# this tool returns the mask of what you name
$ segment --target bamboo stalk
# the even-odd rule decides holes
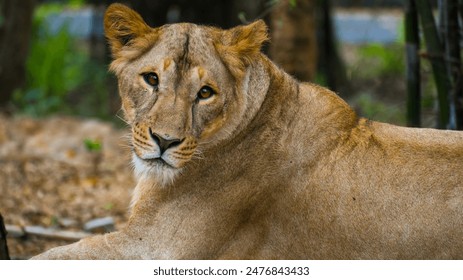
[[[463,22],[463,0],[458,0],[458,10],[461,22],[462,20]]]
[[[420,68],[420,63],[418,51],[419,51],[419,38],[418,17],[416,9],[415,0],[405,0],[405,31],[407,70],[406,68],[407,91],[407,122],[408,126],[417,127],[421,127],[421,105]]]
[[[463,97],[462,80],[461,58],[460,51],[460,38],[458,16],[458,0],[443,0],[443,6],[444,22],[443,26],[444,30],[445,60],[447,68],[447,73],[450,79],[451,88],[450,89],[450,128],[462,130],[463,128],[463,106],[462,101]]]
[[[433,14],[432,13],[432,8],[428,0],[420,0],[415,2],[420,19],[426,44],[428,55],[432,66],[434,79],[436,84],[438,96],[439,111],[438,118],[438,128],[447,128],[449,123],[449,97],[448,95],[450,86],[448,78],[446,74],[446,67],[444,61],[444,53],[443,46],[439,38]]]
[[[318,9],[318,24],[321,30],[319,44],[319,53],[321,64],[319,61],[319,70],[326,78],[328,87],[332,90],[336,92],[344,98],[351,96],[351,87],[347,78],[345,64],[337,48],[335,36],[335,27],[333,23],[332,5],[333,1],[327,0],[318,0],[316,4]]]

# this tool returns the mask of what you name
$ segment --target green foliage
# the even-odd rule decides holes
[[[433,94],[435,87],[434,83],[428,83],[423,93],[423,95],[421,99],[421,106],[426,109],[432,109],[434,106],[436,98],[435,94]]]
[[[106,73],[105,66],[97,64],[91,60],[88,53],[80,46],[78,41],[69,34],[66,25],[56,33],[50,32],[46,20],[50,15],[61,12],[65,6],[56,3],[40,5],[35,11],[33,25],[33,33],[30,50],[26,64],[26,88],[16,91],[13,97],[13,102],[21,112],[34,116],[43,116],[57,112],[101,117],[108,114],[100,104],[107,104]],[[77,6],[78,2],[82,3],[84,1],[72,1]]]
[[[68,0],[68,5],[73,8],[80,8],[87,2],[84,0]]]
[[[402,23],[398,25],[397,35],[396,42],[399,44],[405,44],[405,19],[402,19],[401,22]]]
[[[57,35],[44,34],[44,38],[34,38],[29,56],[26,63],[27,75],[27,89],[23,92],[15,94],[14,99],[19,106],[32,115],[42,115],[55,112],[63,108],[65,95],[77,86],[81,78],[78,73],[80,67],[83,61],[83,57],[77,53],[76,57],[71,55],[71,39],[65,30],[61,30]]]
[[[289,4],[291,9],[293,9],[297,7],[297,0],[289,0]]]
[[[84,144],[87,150],[91,152],[100,152],[102,149],[102,143],[98,140],[89,139],[85,139],[84,142]]]
[[[113,209],[114,208],[114,204],[110,202],[108,203],[106,203],[103,207],[105,210],[109,211]]]
[[[429,73],[425,73],[423,78],[424,82],[423,81],[424,85],[422,88],[421,105],[424,109],[433,109],[436,104],[437,97],[436,86],[434,79],[432,79],[430,74]]]
[[[371,93],[363,93],[358,96],[354,102],[357,105],[353,105],[361,110],[361,115],[367,118],[372,119],[379,121],[386,122],[391,122],[397,124],[405,124],[405,117],[404,112],[397,107],[398,106],[388,105],[373,98]]]
[[[435,108],[437,99],[436,85],[432,75],[432,67],[430,61],[422,58],[421,63],[421,69],[420,73],[421,77],[421,105],[423,109],[427,110],[431,110]]]
[[[265,4],[269,7],[271,7],[277,4],[281,1],[283,0],[270,0]],[[297,7],[297,0],[289,0],[289,5],[290,9],[298,8]]]
[[[387,46],[375,43],[373,43],[361,47],[358,51],[360,59],[359,63],[363,64],[365,66],[360,69],[362,75],[368,78],[387,75],[404,75],[404,58],[403,45],[387,45]]]
[[[316,84],[323,86],[328,87],[328,84],[326,76],[323,73],[317,72],[313,81]]]
[[[49,225],[53,227],[56,226],[58,226],[59,222],[59,220],[57,216],[51,216],[50,218]]]

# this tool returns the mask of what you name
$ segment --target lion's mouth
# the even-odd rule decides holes
[[[161,158],[155,158],[153,159],[141,159],[144,161],[149,165],[164,166],[172,168],[176,168],[170,164],[163,159]]]
[[[181,168],[176,167],[167,160],[160,158],[143,158],[137,154],[133,152],[132,162],[134,169],[135,174],[137,178],[156,178],[155,180],[163,186],[173,183],[176,176],[181,172]]]
[[[165,167],[175,169],[177,168],[162,158],[160,157],[151,157],[141,156],[136,153],[134,153],[135,156],[145,164],[150,167]]]

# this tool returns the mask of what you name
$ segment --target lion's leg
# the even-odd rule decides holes
[[[126,252],[125,248],[126,244],[123,232],[115,232],[109,234],[93,236],[88,238],[83,239],[78,242],[68,245],[54,248],[32,258],[33,259],[68,259],[75,260],[79,259],[81,260],[92,259],[126,259],[131,257],[121,253]]]

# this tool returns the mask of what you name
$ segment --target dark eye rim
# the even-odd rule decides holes
[[[197,95],[197,99],[200,100],[206,100],[210,98],[216,94],[216,92],[212,87],[205,85],[207,86],[200,87],[202,88],[198,91]],[[210,96],[206,97],[207,98],[201,97],[201,91],[203,90],[208,90],[210,92]]]
[[[157,89],[157,88],[159,84],[159,76],[154,72],[146,72],[141,74],[144,80],[148,85],[153,87]],[[154,76],[156,81],[156,83],[151,84],[149,80],[150,76]]]

